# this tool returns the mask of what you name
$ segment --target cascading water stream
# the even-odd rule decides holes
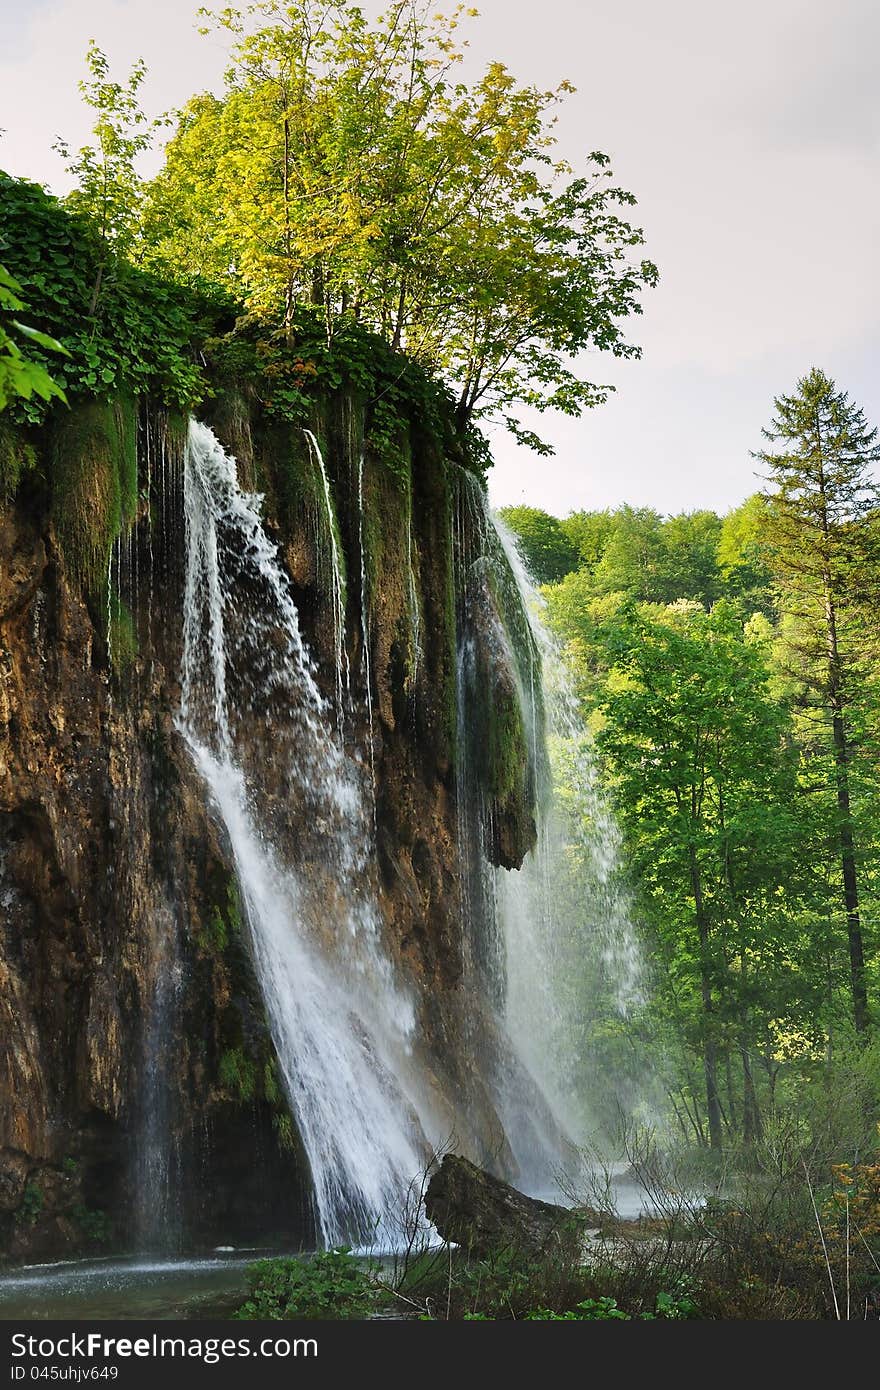
[[[376,784],[373,699],[371,661],[371,645],[364,523],[364,450],[362,446],[358,452],[357,500],[358,512],[358,536],[360,571],[362,661],[368,722],[369,753],[374,834],[376,830]]]
[[[614,826],[602,808],[594,766],[563,664],[538,615],[540,604],[509,536],[493,522],[475,479],[462,484],[454,539],[459,607],[459,852],[465,916],[465,970],[451,1034],[457,1059],[432,1057],[421,1031],[418,991],[398,977],[383,940],[369,766],[348,752],[303,637],[286,573],[260,519],[261,499],[239,490],[235,465],[206,426],[190,422],[184,469],[186,578],[179,725],[229,838],[256,968],[281,1072],[312,1178],[317,1224],[324,1243],[392,1244],[399,1238],[409,1190],[438,1146],[450,1138],[490,1163],[485,1138],[501,1122],[498,1165],[527,1190],[548,1192],[561,1169],[570,1171],[585,1117],[572,1102],[579,1001],[569,984],[587,932],[602,943],[604,969],[616,981],[622,1009],[638,995],[637,960],[623,900],[616,898]],[[468,632],[490,571],[498,608],[491,623],[492,655],[513,677],[529,750],[524,775],[538,806],[538,840],[519,871],[493,867],[490,850],[494,831],[476,770],[468,761],[470,704],[476,675],[474,636]],[[574,761],[580,860],[586,862],[594,889],[589,911],[564,901],[574,828],[556,807],[545,747],[548,738],[555,761]],[[369,643],[362,459],[357,475],[363,637]],[[333,543],[333,612],[343,622],[341,558]],[[337,627],[335,695],[341,700],[345,657],[344,627]],[[443,1076],[478,1078],[465,1095],[448,1088]],[[335,535],[328,477],[321,461],[331,534]]]
[[[337,536],[337,525],[329,479],[322,453],[316,437],[311,430],[305,428],[304,432],[307,442],[311,460],[319,476],[326,509],[326,519],[331,567],[331,572],[336,678],[336,697],[337,719],[341,730],[344,720],[344,695],[350,691],[350,674],[345,639],[346,605],[346,591],[340,559],[340,548]]]
[[[303,639],[288,582],[259,518],[259,500],[239,491],[234,464],[207,427],[191,421],[184,466],[187,564],[180,726],[229,836],[260,982],[284,1081],[311,1170],[319,1229],[324,1243],[394,1241],[410,1183],[425,1166],[431,1121],[413,1059],[414,1004],[396,980],[383,946],[379,916],[371,886],[369,817],[358,773],[338,742]],[[298,826],[297,844],[290,843],[289,824]]]
[[[538,791],[537,841],[518,872],[495,869],[495,892],[504,947],[505,1027],[518,1053],[550,1102],[567,1134],[581,1135],[592,1127],[588,1090],[583,1081],[583,1058],[575,1041],[583,1029],[583,1013],[600,991],[611,996],[613,1008],[623,1018],[644,1001],[643,969],[628,898],[620,877],[619,832],[602,793],[592,741],[580,714],[572,673],[544,620],[545,601],[532,584],[513,537],[496,514],[488,513],[488,522],[515,580],[533,639],[526,652],[528,676],[521,689],[524,722],[533,730],[536,766],[539,740],[544,740],[549,754]]]
[[[640,957],[619,872],[617,830],[600,790],[591,739],[580,717],[573,680],[559,648],[543,622],[544,601],[532,585],[511,535],[489,510],[483,490],[471,473],[459,470],[453,540],[458,570],[458,716],[459,854],[465,886],[463,899],[465,939],[470,943],[472,977],[487,994],[509,1048],[499,1048],[492,1071],[496,1105],[519,1170],[519,1184],[539,1195],[550,1192],[554,1173],[577,1181],[579,1162],[574,1148],[597,1128],[590,1104],[589,1064],[584,1053],[585,1020],[600,993],[623,1016],[643,999]],[[493,665],[508,672],[528,753],[526,775],[534,796],[536,841],[518,869],[500,867],[492,850],[494,809],[472,765],[481,752],[472,732],[488,717],[477,649],[489,647]],[[549,1110],[554,1122],[536,1121],[536,1096]]]

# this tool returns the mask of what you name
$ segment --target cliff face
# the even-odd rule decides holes
[[[27,440],[33,465],[0,509],[0,1160],[0,1249],[17,1258],[112,1247],[312,1238],[309,1174],[284,1096],[250,955],[231,858],[175,721],[180,695],[184,527],[181,426],[141,402],[80,407]],[[392,955],[419,985],[421,1032],[441,1083],[466,1095],[475,1157],[497,1154],[499,1139],[484,1078],[455,1044],[462,1029],[492,1031],[468,991],[463,919],[461,729],[462,561],[474,520],[438,441],[414,420],[383,451],[370,446],[357,398],[344,391],[315,401],[312,427],[327,464],[325,490],[303,430],[280,426],[228,392],[213,400],[210,423],[237,459],[244,484],[263,493],[266,528],[279,546],[324,694],[332,701],[338,666],[327,542],[332,527],[343,580],[344,654],[352,697],[346,738],[353,755],[373,760],[381,914]],[[481,685],[490,692],[478,759],[467,762],[490,833],[487,854],[507,866],[519,863],[535,835],[523,738],[513,695],[517,675],[501,641],[498,596],[474,568],[467,559],[469,645]],[[271,761],[271,739],[263,751],[266,793],[284,807],[285,787]],[[291,802],[285,810],[294,842],[303,810]]]

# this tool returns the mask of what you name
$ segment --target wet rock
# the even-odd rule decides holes
[[[20,1206],[24,1192],[29,1168],[29,1161],[24,1154],[4,1149],[0,1154],[0,1212],[8,1213],[16,1211]]]
[[[513,1250],[527,1257],[537,1257],[576,1249],[582,1241],[586,1220],[585,1214],[528,1197],[510,1185],[491,1175],[459,1155],[447,1154],[431,1178],[425,1194],[425,1208],[428,1218],[443,1237],[480,1258],[500,1250]]]

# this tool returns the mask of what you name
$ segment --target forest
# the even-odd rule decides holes
[[[553,448],[529,423],[549,411],[576,418],[609,398],[596,357],[640,358],[636,327],[660,275],[603,151],[572,168],[555,148],[554,115],[572,88],[523,86],[501,62],[463,79],[470,13],[401,0],[376,22],[354,4],[267,0],[243,10],[199,11],[203,31],[229,47],[225,85],[157,118],[143,111],[144,62],[118,76],[93,40],[80,87],[94,130],[83,149],[57,141],[72,188],[64,197],[0,171],[0,515],[11,582],[32,562],[36,576],[2,604],[5,738],[39,726],[70,793],[60,812],[0,779],[15,918],[8,969],[10,1015],[32,1009],[9,1068],[9,1113],[51,1110],[42,1093],[72,1097],[55,1136],[32,1138],[26,1117],[1,1130],[11,1192],[0,1233],[13,1258],[136,1248],[140,1235],[119,1215],[137,1192],[162,1215],[163,1252],[214,1238],[209,1198],[171,1200],[187,1169],[217,1167],[221,1210],[253,1222],[261,1174],[244,1172],[249,1131],[273,1181],[298,1163],[295,1188],[315,1187],[295,1239],[324,1253],[262,1261],[219,1312],[240,1317],[364,1317],[389,1304],[402,1316],[546,1319],[877,1317],[880,1295],[880,718],[878,430],[842,384],[809,362],[755,420],[757,491],[724,515],[623,506],[557,515],[524,503],[488,516],[489,430],[501,426],[535,454],[535,496]],[[542,1155],[582,1153],[566,1202],[596,1229],[602,1255],[457,1244],[394,1266],[366,1266],[350,1253],[407,1206],[417,1158],[458,1127],[472,1156],[514,1186],[535,1158],[494,1069],[509,1046],[518,1114],[534,1105]],[[113,798],[142,803],[149,853],[124,869],[132,923],[176,883],[175,926],[145,963],[104,902],[70,907],[84,882],[63,861],[65,815],[100,866],[125,818]],[[80,612],[100,732],[77,732],[62,621]],[[186,1035],[161,973],[193,990],[206,1039],[181,1052],[178,1101],[155,1039]],[[29,719],[43,677],[27,666],[37,595],[59,609],[40,659],[59,662],[53,717]],[[272,890],[304,916],[303,956],[265,962],[285,928],[259,926]],[[514,1018],[531,968],[554,994],[553,1038],[539,1057],[532,1014]],[[109,811],[82,810],[75,759],[92,737]],[[58,1024],[50,995],[62,976],[104,1011]],[[302,1021],[289,1000],[315,960],[320,1019]],[[638,1219],[617,1212],[612,1188],[623,1172],[648,1195]],[[53,1048],[77,1058],[74,1081],[34,1080]],[[60,918],[93,944],[57,970]],[[163,860],[161,821],[167,822],[191,859]],[[153,567],[161,561],[172,621],[163,629]],[[387,1136],[382,1127],[389,1071],[401,1085]],[[160,1167],[118,1156],[141,1144],[166,1154]],[[638,987],[620,983],[623,938],[638,967]],[[351,1036],[308,1033],[351,1010]],[[193,766],[211,792],[194,820]],[[430,1108],[473,1085],[460,1112]],[[118,1038],[106,1067],[94,1030]],[[143,176],[144,156],[162,145],[159,172]],[[92,978],[105,952],[114,983]],[[417,1042],[397,1036],[411,1010]]]

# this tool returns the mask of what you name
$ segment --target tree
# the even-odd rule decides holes
[[[683,599],[696,600],[709,609],[721,594],[721,578],[718,565],[717,554],[721,523],[717,515],[708,509],[668,516],[663,523],[661,532],[662,550],[658,565],[658,592],[652,596],[655,600],[670,603]]]
[[[492,63],[472,86],[453,78],[462,54],[456,37],[463,7],[444,18],[416,0],[400,0],[374,25],[351,3],[266,0],[243,13],[230,9],[206,19],[233,34],[235,42],[224,98],[196,97],[182,113],[163,170],[150,189],[144,230],[154,256],[182,270],[235,281],[254,311],[291,327],[294,303],[311,302],[330,339],[345,320],[355,319],[444,377],[456,393],[458,425],[464,432],[479,415],[501,417],[520,439],[546,453],[549,449],[515,417],[518,404],[577,415],[612,389],[584,380],[571,361],[588,348],[637,357],[639,349],[625,340],[621,321],[640,310],[640,293],[658,279],[655,266],[637,256],[643,235],[618,213],[634,203],[633,195],[609,185],[608,159],[596,152],[581,177],[553,158],[552,111],[570,87],[549,91],[518,85],[501,63]]]
[[[662,535],[663,518],[653,508],[624,506],[618,508],[613,515],[613,526],[601,558],[594,571],[594,579],[597,592],[604,593],[620,592],[642,601],[656,601],[661,598],[659,581],[664,549]]]
[[[537,584],[556,583],[576,568],[578,563],[578,550],[568,538],[559,520],[541,509],[527,506],[512,506],[499,509],[499,514],[505,524],[514,534],[530,574]]]
[[[89,77],[78,84],[87,105],[97,113],[93,128],[96,144],[82,147],[74,157],[65,141],[59,138],[53,146],[66,161],[68,173],[77,180],[77,187],[65,200],[71,210],[84,212],[97,228],[104,250],[95,280],[88,316],[94,315],[112,252],[121,257],[130,255],[135,245],[140,224],[143,183],[136,167],[141,154],[150,147],[155,129],[162,121],[150,122],[140,107],[139,91],[147,72],[143,59],[136,61],[124,84],[111,80],[108,59],[92,40],[85,55]]]
[[[850,961],[853,1014],[856,1029],[864,1035],[869,1025],[864,945],[859,902],[859,859],[851,792],[851,767],[854,754],[853,723],[874,614],[866,612],[866,578],[875,568],[874,539],[878,500],[871,474],[880,459],[877,430],[868,426],[863,411],[821,371],[815,368],[797,383],[796,393],[774,399],[776,414],[763,436],[778,448],[754,454],[768,469],[773,490],[764,495],[768,504],[765,543],[782,592],[783,603],[794,620],[792,648],[802,676],[829,718],[837,812],[837,835]]]
[[[736,508],[730,510],[723,519],[717,545],[717,559],[723,591],[727,596],[741,600],[747,612],[759,611],[771,617],[775,611],[772,591],[772,577],[764,551],[767,504],[766,500],[759,492],[749,497]]]
[[[749,638],[732,606],[721,602],[710,615],[696,604],[681,603],[650,615],[629,605],[611,632],[614,666],[605,688],[600,746],[610,762],[630,861],[659,939],[663,968],[659,980],[670,1015],[679,1017],[701,1051],[708,1137],[713,1150],[722,1147],[724,1120],[721,1079],[723,1059],[733,1047],[742,1066],[742,1134],[751,1143],[761,1127],[751,1056],[761,1042],[769,1050],[773,1027],[790,1016],[793,966],[798,954],[797,915],[779,889],[809,875],[797,861],[802,848],[808,858],[809,842],[795,790],[796,760],[787,748],[785,711],[772,700],[763,650]],[[727,1125],[733,1128],[733,1097],[729,1092]]]
[[[612,511],[607,509],[598,511],[583,511],[571,513],[560,522],[563,531],[577,550],[580,564],[592,574],[601,559],[610,538],[614,524]]]

